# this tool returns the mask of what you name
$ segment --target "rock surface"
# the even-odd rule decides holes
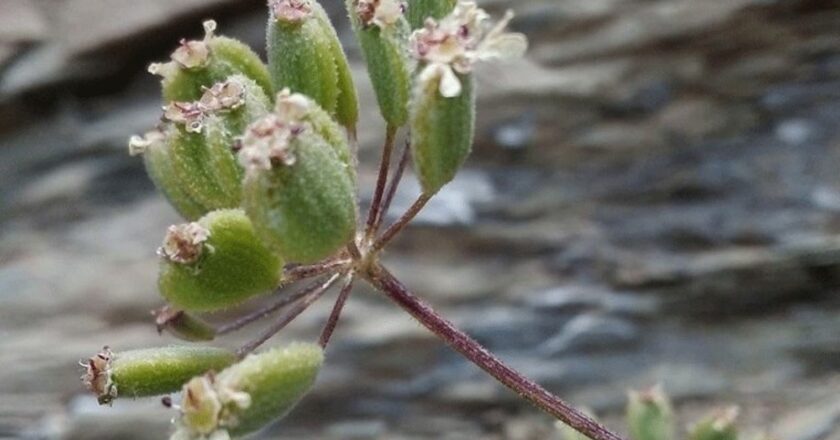
[[[840,0],[562,0],[486,0],[491,11],[517,10],[514,26],[529,35],[532,47],[527,59],[480,69],[479,130],[469,168],[444,190],[386,256],[387,263],[411,287],[507,361],[571,401],[593,408],[609,426],[621,431],[625,389],[661,382],[676,401],[682,427],[717,405],[741,404],[743,431],[793,440],[840,440],[840,294],[840,32]],[[81,391],[77,361],[107,344],[122,350],[172,342],[155,334],[147,311],[158,306],[155,250],[166,226],[179,220],[154,191],[137,160],[126,155],[125,138],[152,125],[158,117],[157,83],[142,70],[149,61],[163,59],[179,37],[198,35],[202,18],[216,17],[222,30],[261,47],[264,3],[226,0],[131,1],[57,0],[1,0],[0,9],[0,321],[0,438],[67,439],[159,439],[168,431],[171,414],[155,401],[122,401],[103,409]],[[264,434],[262,438],[501,439],[560,439],[560,429],[450,351],[382,297],[361,286],[349,302],[317,388],[290,417]],[[349,46],[363,106],[361,187],[372,188],[380,125],[356,49]],[[330,309],[329,298],[306,313],[274,342],[315,338]],[[410,175],[397,194],[390,219],[410,204],[419,189]],[[338,2],[326,2],[344,40],[352,42]],[[258,329],[222,341],[233,348]]]

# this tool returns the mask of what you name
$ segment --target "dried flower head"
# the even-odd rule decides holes
[[[107,345],[100,352],[90,358],[85,362],[79,362],[86,369],[81,378],[86,388],[95,394],[100,404],[107,404],[117,397],[117,389],[112,380],[111,375],[111,367],[114,355]]]
[[[165,140],[165,135],[159,130],[153,130],[147,132],[142,136],[135,135],[130,137],[128,147],[130,156],[142,155],[148,148],[161,143]]]
[[[312,12],[312,9],[309,0],[269,0],[268,5],[273,17],[278,20],[289,23],[295,23],[300,22],[310,16]]]
[[[240,107],[245,102],[245,89],[242,83],[233,79],[217,83],[210,88],[205,90],[198,103],[204,112],[211,112],[223,110],[232,110]]]
[[[356,13],[364,26],[369,26],[374,25],[382,29],[388,28],[398,22],[403,15],[405,10],[405,4],[397,0],[357,0],[355,4]]]
[[[158,250],[158,254],[162,257],[173,262],[183,264],[191,264],[196,262],[200,258],[204,248],[204,244],[210,236],[210,231],[198,223],[192,222],[178,225],[173,225],[168,228],[162,245]]]
[[[181,102],[175,101],[163,107],[164,112],[163,117],[166,120],[184,125],[187,132],[197,133],[201,132],[206,114],[205,110],[200,102]]]
[[[521,56],[527,48],[527,39],[523,34],[506,32],[505,28],[514,15],[511,11],[507,11],[504,17],[494,27],[489,21],[489,15],[472,1],[463,1],[458,3],[452,13],[438,22],[431,18],[426,21],[425,26],[412,34],[410,41],[412,56],[426,65],[419,74],[419,80],[424,83],[431,81],[439,81],[439,89],[442,96],[447,97],[457,96],[461,93],[462,87],[455,73],[465,74],[471,72],[474,64],[479,61]]]
[[[206,66],[210,59],[210,49],[207,42],[214,36],[217,24],[214,20],[208,20],[203,23],[205,34],[203,40],[190,40],[182,39],[178,48],[176,48],[170,56],[172,61],[168,63],[153,63],[149,65],[148,70],[152,74],[164,76],[173,69],[183,68],[184,69],[193,69]]]
[[[304,95],[290,93],[289,89],[285,89],[278,94],[275,112],[256,121],[247,128],[241,142],[241,148],[238,153],[239,161],[246,170],[269,170],[278,165],[292,166],[295,162],[294,154],[290,149],[290,143],[301,133],[305,130],[306,124],[302,121],[309,111],[310,102]]]

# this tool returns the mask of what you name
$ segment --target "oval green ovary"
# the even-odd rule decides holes
[[[143,155],[144,164],[148,175],[155,185],[164,195],[173,207],[180,215],[189,220],[198,219],[208,211],[206,207],[196,201],[183,189],[184,185],[178,177],[173,168],[165,145],[157,145],[149,148]]]
[[[206,347],[188,347],[174,346],[170,347],[133,350],[117,353],[111,370],[112,380],[116,386],[119,397],[139,397],[159,395],[177,391],[190,378],[211,370],[220,371],[235,362],[235,355],[228,350]]]
[[[269,18],[267,46],[269,57],[269,69],[274,89],[279,91],[287,87],[292,91],[306,95],[314,100],[323,108],[331,114],[335,113],[339,93],[338,84],[338,74],[327,37],[322,30],[317,18],[311,17],[298,24],[285,24]]]
[[[216,172],[213,166],[214,161],[219,159],[218,155],[225,154],[217,149],[214,151],[210,149],[203,133],[189,133],[179,126],[171,126],[167,134],[167,144],[173,169],[184,186],[184,191],[201,204],[212,209],[233,208],[239,206],[239,199],[232,190],[225,190],[217,179]]]
[[[282,266],[282,261],[268,250],[256,237],[250,221],[241,210],[223,210],[210,213],[199,221],[210,231],[210,236],[203,246],[202,254],[198,262],[191,264],[178,264],[166,260],[162,260],[159,281],[160,293],[174,306],[191,311],[212,311],[236,305],[253,296],[269,292],[279,283]]]
[[[412,145],[418,177],[426,194],[433,194],[452,179],[470,154],[473,139],[475,106],[474,101],[474,85],[471,75],[458,75],[464,89],[459,96],[452,98],[445,98],[437,92],[438,81],[432,81],[416,94],[411,123],[413,139]]]
[[[248,214],[252,219],[258,235],[272,246],[276,252],[288,261],[303,263],[314,262],[329,256],[351,239],[355,226],[354,192],[352,182],[343,164],[330,146],[317,136],[310,134],[297,139],[293,143],[296,160],[293,166],[282,166],[247,177],[243,189],[243,204]]]
[[[219,380],[223,382],[225,375],[235,374],[238,379],[239,389],[249,394],[252,402],[247,409],[237,414],[238,423],[228,431],[231,435],[239,436],[261,429],[270,422],[286,415],[313,385],[323,361],[323,351],[315,344],[294,344],[284,349],[275,349],[259,354],[250,356],[219,375]]]

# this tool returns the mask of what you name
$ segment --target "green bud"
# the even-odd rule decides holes
[[[209,341],[215,339],[216,331],[213,326],[201,319],[185,311],[173,309],[169,306],[165,306],[153,312],[158,333],[165,331],[182,340],[194,342],[203,341]]]
[[[406,17],[412,29],[422,28],[427,18],[431,18],[438,20],[449,14],[455,8],[456,0],[409,0],[406,12]]]
[[[335,146],[330,144],[307,119],[312,115],[305,99],[285,99],[281,93],[278,97],[276,112],[256,121],[246,130],[239,155],[240,163],[246,167],[246,177],[243,184],[243,206],[253,222],[258,236],[287,261],[309,263],[328,257],[352,239],[355,228],[355,199],[352,175]],[[292,95],[287,98],[295,98],[301,95]]]
[[[217,348],[176,346],[135,350],[113,353],[107,346],[100,352],[81,364],[87,369],[82,379],[86,387],[96,395],[100,404],[107,404],[117,397],[143,397],[159,395],[176,391],[190,378],[214,370],[220,370],[232,364],[235,360],[235,355],[229,351]]]
[[[402,12],[401,5],[397,0],[345,0],[352,25],[366,61],[368,71],[377,99],[381,113],[388,125],[393,129],[403,126],[408,121],[408,104],[411,93],[412,73],[414,65],[409,56],[407,44],[410,28]]]
[[[309,0],[276,0],[269,3],[270,16],[267,28],[267,48],[270,74],[275,90],[287,88],[310,97],[331,114],[336,114],[337,104],[340,95],[338,67],[342,60],[336,60],[331,41],[335,34],[326,31],[323,21],[318,18],[313,10],[313,2]]]
[[[738,407],[734,406],[723,409],[714,412],[697,423],[690,429],[689,436],[690,440],[737,440],[738,434],[735,422],[739,412]]]
[[[424,193],[431,195],[436,193],[446,184],[452,180],[471,152],[473,139],[475,114],[474,88],[472,74],[457,75],[461,86],[460,94],[452,97],[445,97],[439,93],[437,81],[419,81],[415,91],[410,124],[412,136],[413,162]]]
[[[177,308],[193,311],[212,311],[236,305],[252,297],[272,290],[279,283],[282,270],[282,262],[263,245],[256,235],[249,219],[242,210],[220,210],[209,213],[197,222],[170,226],[159,252],[162,258],[158,283],[161,295]]]
[[[149,72],[162,76],[163,95],[165,102],[178,101],[191,101],[199,99],[206,88],[235,74],[240,74],[256,82],[263,90],[266,96],[272,96],[272,88],[267,68],[257,55],[245,44],[234,39],[214,35],[217,22],[210,20],[204,22],[205,36],[203,40],[182,41],[180,46],[172,53],[170,63],[155,63],[149,66]]]
[[[240,362],[226,369],[217,375],[207,375],[196,377],[183,386],[183,402],[180,406],[181,416],[177,423],[178,427],[171,439],[178,440],[213,438],[227,438],[249,434],[286,415],[306,393],[314,383],[323,360],[323,351],[319,346],[312,344],[294,344],[284,349],[273,349],[260,354],[251,354]]]
[[[268,112],[269,99],[255,82],[241,75],[234,75],[226,80],[215,84],[204,92],[200,100],[192,102],[172,102],[165,107],[164,118],[168,123],[160,131],[150,132],[145,138],[133,137],[129,145],[131,154],[144,154],[146,168],[153,181],[178,211],[188,219],[193,220],[214,209],[231,208],[239,206],[241,198],[241,180],[244,172],[237,162],[233,150],[236,143],[236,136],[253,120]]]
[[[628,397],[627,420],[632,440],[672,440],[675,434],[673,413],[669,399],[659,385],[644,391],[630,391]]]

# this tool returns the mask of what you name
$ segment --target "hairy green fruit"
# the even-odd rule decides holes
[[[100,404],[106,404],[118,397],[139,397],[159,395],[176,391],[190,378],[214,370],[220,370],[232,364],[235,360],[235,355],[229,351],[216,348],[202,347],[172,346],[170,347],[143,349],[114,353],[107,347],[83,363],[86,368],[85,375],[81,377],[88,389],[95,393]]]
[[[207,375],[195,378],[184,386],[181,414],[173,439],[217,438],[227,438],[249,434],[286,415],[306,393],[314,383],[323,360],[323,351],[318,345],[298,343],[283,349],[274,349],[258,354],[252,354],[217,375]]]
[[[648,390],[642,391],[630,391],[628,397],[627,420],[632,440],[672,440],[675,436],[675,423],[670,401],[658,385]]]
[[[272,96],[272,88],[267,68],[256,53],[243,43],[233,39],[214,35],[216,23],[211,20],[204,22],[205,36],[204,40],[182,41],[181,46],[172,53],[172,62],[151,64],[148,71],[163,77],[162,81],[163,97],[166,102],[179,101],[191,101],[199,99],[206,88],[235,74],[240,74],[249,78],[259,85],[267,96]]]
[[[268,250],[257,237],[249,219],[241,210],[219,210],[204,216],[197,222],[170,227],[160,251],[162,258],[158,283],[161,295],[177,308],[192,311],[210,311],[234,306],[254,296],[271,291],[279,283],[282,270],[282,261]]]
[[[410,30],[408,23],[399,9],[393,9],[394,0],[375,2],[368,0],[346,0],[350,20],[362,50],[381,114],[392,130],[404,126],[408,119],[408,104],[411,92],[413,64],[409,56],[407,43]],[[390,6],[392,10],[382,11]]]
[[[475,111],[474,90],[472,75],[458,75],[462,89],[457,96],[446,98],[439,93],[437,81],[419,82],[415,91],[410,124],[412,136],[413,157],[415,169],[425,194],[431,195],[436,193],[446,184],[452,180],[470,154],[473,140]]]
[[[738,434],[735,422],[739,412],[738,408],[734,406],[716,411],[695,424],[690,430],[689,435],[690,440],[737,440]]]
[[[438,20],[451,13],[455,6],[457,0],[409,0],[407,6],[406,17],[412,29],[422,28],[427,18],[431,18]]]
[[[320,22],[323,32],[327,35],[331,52],[336,65],[337,81],[339,92],[334,113],[335,120],[353,133],[358,121],[359,107],[357,93],[348,61],[337,34],[325,10],[317,1],[312,1],[313,12]]]
[[[346,68],[346,61],[336,59],[332,40],[335,36],[334,32],[328,32],[323,21],[314,14],[310,1],[280,0],[269,5],[271,12],[267,28],[267,48],[270,74],[275,90],[287,88],[310,97],[329,113],[335,116],[340,92],[339,86],[339,64]]]
[[[243,206],[253,222],[258,235],[288,261],[310,263],[328,257],[352,239],[355,226],[355,206],[354,187],[346,166],[339,158],[332,147],[321,137],[313,133],[305,133],[292,140],[289,146],[290,153],[294,155],[294,163],[281,165],[267,170],[255,170],[246,176],[243,189]]]

